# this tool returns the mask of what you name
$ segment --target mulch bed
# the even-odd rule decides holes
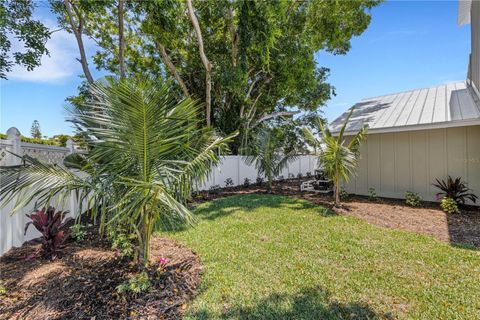
[[[377,201],[372,201],[367,197],[353,195],[343,202],[341,208],[334,207],[331,194],[324,194],[309,192],[300,192],[301,180],[291,180],[274,184],[273,193],[305,199],[331,209],[338,214],[354,216],[373,224],[385,227],[404,230],[416,233],[430,235],[442,241],[454,244],[466,245],[470,247],[480,249],[480,207],[465,206],[460,214],[446,214],[439,207],[438,203],[426,202],[420,207],[414,208],[407,206],[403,200],[398,199],[378,198]],[[253,185],[248,187],[233,187],[214,192],[204,192],[194,200],[199,203],[216,198],[239,194],[262,193],[267,193],[266,187]]]
[[[186,308],[186,303],[194,296],[198,286],[202,269],[197,254],[169,239],[152,238],[151,251],[152,262],[162,257],[169,259],[164,271],[151,279],[151,287],[148,292],[137,295],[130,293],[118,293],[116,287],[138,271],[134,265],[110,248],[110,244],[90,228],[87,238],[80,242],[69,241],[65,246],[60,257],[53,261],[38,258],[28,259],[41,245],[35,240],[25,243],[21,248],[14,248],[0,258],[0,267],[1,283],[7,290],[6,294],[0,297],[0,319],[154,319],[179,319]]]

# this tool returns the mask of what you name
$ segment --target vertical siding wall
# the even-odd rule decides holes
[[[444,178],[449,174],[453,177],[461,176],[475,193],[480,196],[480,126],[463,127],[392,133],[374,134],[368,135],[367,141],[361,148],[361,158],[358,169],[357,176],[350,181],[346,188],[348,192],[367,196],[369,188],[374,188],[378,195],[386,197],[403,198],[406,191],[418,192],[425,200],[434,201],[437,189],[431,185],[437,178]]]

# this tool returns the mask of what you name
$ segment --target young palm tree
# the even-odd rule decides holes
[[[271,190],[274,177],[278,176],[282,170],[286,167],[289,162],[294,160],[296,156],[296,150],[286,147],[284,138],[279,130],[270,128],[262,128],[259,131],[250,143],[253,145],[248,148],[250,154],[246,158],[246,162],[250,165],[254,163],[257,170],[260,175],[264,175],[267,181],[267,187],[270,192]]]
[[[219,154],[225,151],[227,142],[233,137],[218,138],[211,128],[201,127],[201,109],[196,102],[188,99],[178,102],[168,84],[145,80],[124,79],[120,80],[109,79],[106,83],[95,83],[90,88],[90,99],[86,105],[73,109],[70,121],[87,137],[90,151],[86,154],[74,154],[66,159],[65,166],[77,169],[72,171],[60,166],[44,164],[30,157],[24,157],[24,166],[1,168],[0,200],[5,203],[18,196],[15,208],[23,207],[36,198],[39,206],[48,206],[54,199],[66,199],[74,192],[81,203],[86,202],[94,217],[99,216],[101,231],[108,224],[126,226],[136,237],[136,260],[146,262],[149,257],[149,245],[154,226],[159,223],[183,222],[188,223],[192,221],[192,216],[185,204],[195,182],[203,181],[213,165],[219,161]]]
[[[317,139],[309,129],[304,128],[304,134],[306,139],[311,145],[320,149],[319,165],[324,170],[327,177],[333,182],[334,188],[334,201],[335,205],[340,205],[340,186],[343,181],[348,182],[350,176],[355,174],[358,162],[360,145],[366,138],[368,129],[367,125],[363,126],[355,136],[354,135],[348,144],[344,138],[344,133],[349,120],[353,112],[353,108],[346,118],[337,136],[332,135],[329,129],[320,120],[316,121],[322,135],[321,139]]]

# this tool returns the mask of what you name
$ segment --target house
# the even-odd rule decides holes
[[[357,132],[364,124],[369,124],[369,134],[360,151],[361,157],[356,177],[351,178],[345,189],[350,193],[368,195],[371,187],[380,196],[403,199],[406,191],[418,192],[425,200],[435,200],[435,195],[438,189],[432,185],[436,178],[443,179],[449,175],[462,178],[475,193],[480,196],[480,1],[459,1],[459,24],[471,23],[471,50],[468,74],[466,81],[365,99],[353,105],[354,111],[346,130],[346,139]],[[333,133],[338,132],[348,112],[332,122],[331,129]]]

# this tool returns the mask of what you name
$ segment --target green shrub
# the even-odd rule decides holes
[[[0,296],[2,296],[6,295],[8,291],[6,287],[0,282]]]
[[[126,231],[126,229],[117,226],[115,227],[113,226],[107,229],[107,235],[112,243],[112,249],[118,249],[122,257],[132,257],[135,252],[134,240],[135,242],[135,235]]]
[[[249,178],[245,178],[244,181],[243,185],[246,189],[247,188],[250,186],[251,182]]]
[[[262,177],[258,177],[257,176],[256,181],[257,186],[261,186],[264,182],[264,179]]]
[[[80,224],[74,224],[74,225],[70,227],[70,234],[74,240],[75,239],[77,241],[82,241],[84,240],[87,233],[85,226],[84,226]]]
[[[451,214],[458,213],[460,213],[457,203],[454,199],[447,197],[445,197],[441,199],[440,206],[444,212]]]
[[[408,190],[405,194],[405,198],[406,204],[412,207],[417,207],[421,205],[422,201],[422,200],[421,196],[417,193],[409,191]]]
[[[344,187],[342,187],[340,191],[340,194],[339,195],[341,200],[343,200],[348,199],[349,195],[347,191],[346,191]]]
[[[225,186],[228,187],[232,187],[234,184],[232,179],[231,178],[227,178],[225,181]]]
[[[213,194],[216,194],[220,192],[221,188],[221,186],[219,185],[214,185],[210,187],[209,192]]]
[[[378,198],[375,188],[369,188],[369,199],[372,201],[377,201],[378,199]]]
[[[129,291],[136,294],[148,291],[151,285],[149,277],[146,271],[141,272],[141,273],[131,276],[128,281],[125,282],[117,286],[116,290],[120,293],[121,293]]]

